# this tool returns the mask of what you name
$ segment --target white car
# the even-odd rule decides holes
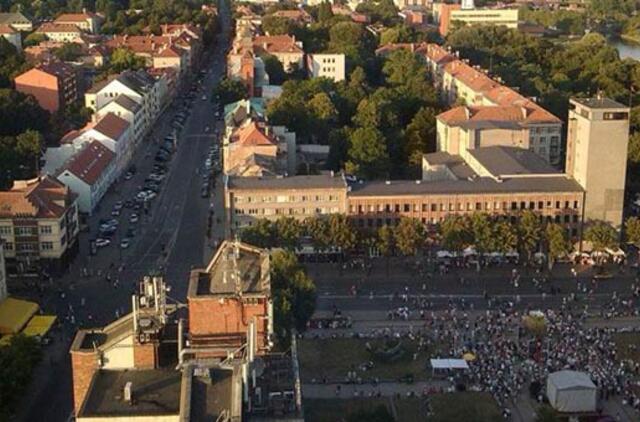
[[[128,238],[123,238],[120,243],[120,247],[123,249],[127,249],[130,245],[130,239]]]
[[[139,221],[139,217],[136,213],[132,213],[129,218],[129,223],[133,224],[138,222]]]
[[[95,242],[96,247],[105,247],[110,245],[111,241],[108,239],[98,238]]]
[[[201,101],[206,101],[207,100],[207,96],[205,95],[203,95],[201,99],[203,100]]]

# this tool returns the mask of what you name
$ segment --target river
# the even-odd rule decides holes
[[[632,58],[640,61],[640,44],[629,42],[622,40],[611,40],[610,43],[613,46],[619,51],[620,56],[622,59],[627,58]]]

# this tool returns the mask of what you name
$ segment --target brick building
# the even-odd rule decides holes
[[[74,67],[65,63],[59,62],[49,62],[37,66],[15,77],[14,81],[16,90],[25,94],[29,94],[34,96],[42,108],[52,113],[62,110],[76,101],[79,97],[79,87],[80,85],[78,73]]]

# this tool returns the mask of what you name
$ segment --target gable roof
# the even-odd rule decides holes
[[[92,185],[98,180],[105,170],[114,159],[115,154],[98,141],[93,141],[70,160],[62,171],[67,170],[86,183]]]
[[[49,176],[28,180],[22,180],[14,181],[13,187],[8,191],[0,191],[0,216],[6,217],[23,216],[27,216],[39,218],[59,218],[63,216],[68,206],[75,200],[76,196],[65,185]]]
[[[64,33],[71,32],[80,34],[81,31],[76,25],[70,24],[43,23],[36,31],[38,33]]]
[[[89,19],[92,19],[96,17],[96,15],[92,13],[72,13],[62,14],[54,20],[55,23],[62,22],[83,22]]]
[[[231,137],[232,143],[243,146],[257,146],[276,145],[274,139],[264,133],[255,121],[251,121],[235,130]]]
[[[126,130],[129,126],[128,122],[112,113],[106,113],[99,121],[95,123],[91,129],[95,130],[99,132],[113,140],[117,141],[120,137]]]
[[[0,13],[0,24],[10,24],[8,25],[17,24],[31,24],[31,22],[26,16],[19,12],[12,12],[8,13]]]
[[[9,24],[0,24],[0,35],[9,34],[14,34],[18,32],[12,28]]]
[[[297,43],[294,37],[287,35],[278,35],[274,36],[258,36],[253,39],[253,46],[258,52],[263,51],[267,53],[303,53],[302,48]]]
[[[180,58],[182,55],[181,51],[172,45],[170,45],[159,51],[156,55],[155,53],[155,57],[168,58]]]

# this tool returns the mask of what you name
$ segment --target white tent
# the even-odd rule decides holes
[[[596,410],[597,402],[597,388],[590,378],[588,374],[581,372],[567,370],[563,370],[550,374],[547,380],[547,395],[550,403],[553,408],[561,412],[592,412]]]
[[[436,255],[438,259],[451,258],[455,256],[455,255],[450,252],[446,250],[440,250],[438,251],[437,251]]]
[[[435,370],[438,369],[469,369],[467,362],[463,359],[430,359],[431,368]]]

